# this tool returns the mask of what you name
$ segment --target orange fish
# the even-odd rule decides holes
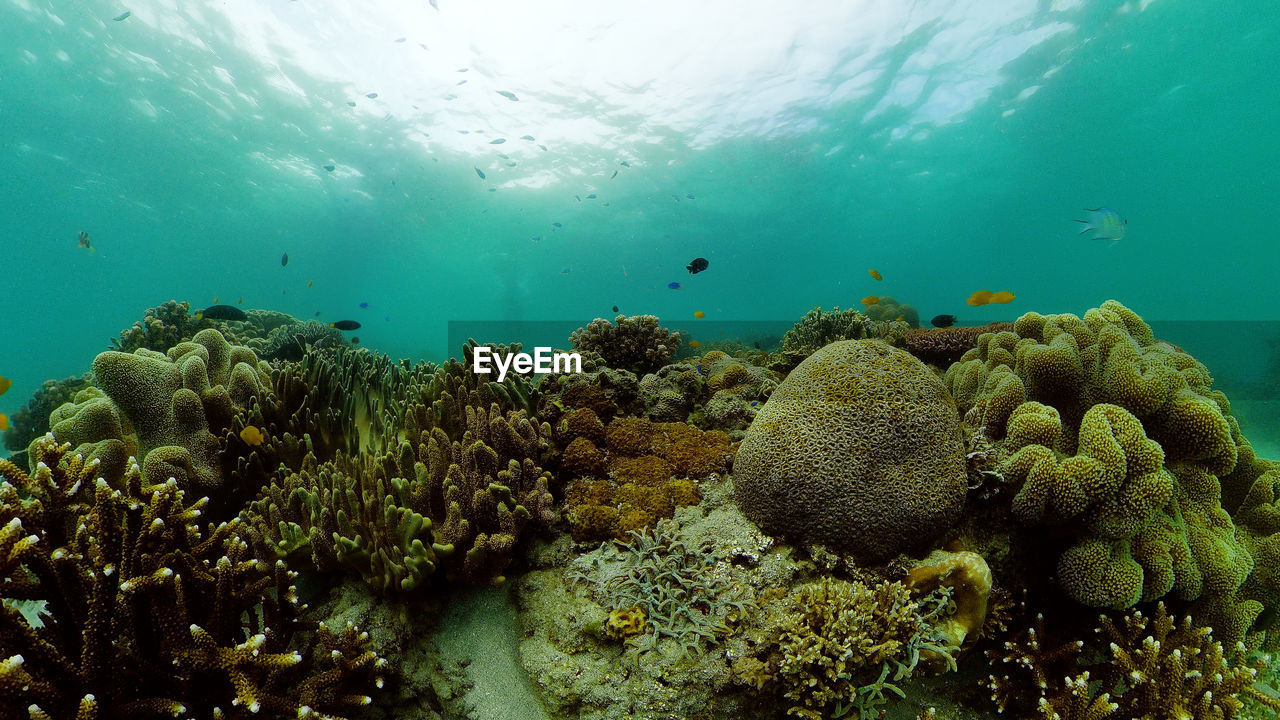
[[[867,296],[862,299],[861,303],[868,307],[876,304],[880,302],[880,298],[877,296]]]
[[[689,347],[696,349],[701,347],[703,345],[698,341],[692,339],[689,343]]]
[[[307,284],[307,288],[311,288],[314,282],[314,280],[310,280]]]
[[[4,376],[0,376],[0,395],[2,395],[12,386],[12,381]]]
[[[869,269],[869,274],[874,280],[879,281],[883,279],[881,274],[878,270],[874,269]]]
[[[0,413],[0,431],[7,431],[9,428],[9,420],[7,415],[3,413]]]
[[[970,295],[967,301],[968,305],[973,306],[979,306],[988,304],[995,293],[987,290],[981,290]]]
[[[1006,304],[1012,302],[1016,297],[1013,293],[1006,291],[1001,291],[993,294],[990,298],[990,302],[996,304]]]
[[[694,313],[694,317],[700,319],[704,318],[706,317],[706,313],[702,311],[695,311]]]
[[[240,431],[239,436],[244,442],[251,446],[259,446],[266,440],[265,436],[256,426],[250,425]]]

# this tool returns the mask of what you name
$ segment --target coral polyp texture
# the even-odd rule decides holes
[[[878,340],[853,340],[828,344],[800,364],[774,391],[744,437],[734,464],[735,495],[745,514],[767,531],[810,543],[820,543],[873,563],[923,546],[957,519],[964,501],[967,474],[960,422],[954,403],[940,379],[919,360]]]
[[[1234,487],[1245,487],[1263,474],[1251,459],[1237,470],[1239,457],[1252,458],[1224,395],[1213,389],[1209,371],[1187,353],[1158,339],[1135,312],[1112,300],[1082,316],[1028,313],[1016,320],[1011,331],[982,334],[976,345],[946,371],[946,381],[966,419],[985,436],[996,441],[1000,473],[1013,492],[1011,512],[1025,526],[1047,529],[1061,549],[1057,562],[1057,580],[1070,597],[1087,606],[1121,609],[1167,596],[1194,602],[1196,620],[1213,626],[1224,642],[1233,643],[1252,633],[1251,643],[1261,642],[1263,627],[1253,627],[1265,608],[1277,606],[1276,596],[1260,592],[1257,581],[1241,591],[1253,573],[1274,577],[1274,556],[1263,555],[1260,567],[1248,548],[1261,549],[1276,528],[1236,525],[1222,504],[1222,478],[1230,478]]]
[[[671,332],[661,326],[658,318],[652,315],[628,316],[618,315],[612,324],[606,319],[597,318],[587,325],[574,331],[569,339],[573,349],[586,353],[593,353],[601,358],[612,368],[625,369],[641,375],[656,371],[668,362],[682,344],[679,332]]]
[[[190,501],[175,480],[148,485],[136,463],[129,466],[115,487],[97,474],[98,466],[47,436],[32,443],[33,472],[29,474],[3,460],[0,465],[0,610],[0,705],[6,712],[25,707],[31,718],[130,718],[148,716],[212,718],[351,716],[369,702],[368,694],[381,684],[383,661],[364,645],[368,639],[353,628],[334,633],[302,618],[289,570],[254,558],[233,525],[199,527],[205,500]],[[26,617],[12,601],[39,602],[38,620]]]

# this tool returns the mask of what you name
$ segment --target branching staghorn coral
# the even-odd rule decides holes
[[[615,610],[640,610],[645,621],[645,631],[629,639],[642,652],[652,649],[665,638],[675,641],[683,652],[698,653],[731,631],[740,614],[755,603],[741,587],[734,584],[723,566],[727,560],[715,555],[708,544],[691,548],[680,540],[674,520],[662,520],[654,528],[632,533],[631,541],[612,541],[601,546],[601,551],[579,557],[567,571],[571,579],[589,584],[598,603]]]
[[[147,485],[135,461],[115,486],[97,474],[98,466],[46,436],[31,445],[35,470],[30,475],[4,460],[0,467],[0,598],[6,601],[0,609],[0,708],[26,707],[31,718],[119,719],[152,716],[184,716],[205,720],[267,716],[348,717],[370,701],[366,694],[381,684],[382,660],[364,647],[367,638],[351,627],[336,634],[302,621],[289,570],[254,559],[231,524],[199,528],[205,499],[189,502],[176,481]],[[42,604],[37,628],[8,601],[35,601]]]
[[[1000,712],[1019,717],[1034,715],[1049,720],[1126,720],[1130,718],[1184,718],[1188,720],[1232,720],[1240,717],[1247,697],[1274,711],[1280,710],[1280,700],[1255,686],[1258,668],[1246,660],[1247,651],[1242,643],[1226,650],[1208,627],[1197,626],[1189,615],[1172,616],[1161,601],[1149,615],[1137,609],[1114,615],[1101,615],[1093,637],[1049,641],[1043,614],[1030,626],[988,653],[989,659],[1002,670],[985,681]]]

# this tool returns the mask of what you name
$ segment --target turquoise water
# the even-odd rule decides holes
[[[1279,310],[1274,292],[1280,207],[1274,202],[1280,92],[1273,61],[1280,42],[1280,5],[1254,2],[864,2],[679,4],[428,2],[61,2],[0,0],[0,224],[5,272],[0,373],[16,382],[0,408],[11,414],[45,378],[78,374],[147,308],[174,297],[198,307],[220,301],[363,323],[362,343],[397,357],[441,359],[448,354],[447,323],[462,320],[588,320],[620,310],[672,320],[793,321],[814,305],[852,307],[866,294],[884,295],[976,324],[1036,311],[1078,313],[1114,297],[1152,321],[1232,321],[1245,330],[1225,336],[1184,324],[1170,338],[1210,364],[1222,385],[1271,392]],[[1123,241],[1087,240],[1073,220],[1097,206],[1113,207],[1129,221]],[[969,308],[964,299],[978,289],[1013,291],[1013,304]],[[710,259],[709,271],[692,277],[683,268],[696,255]],[[1263,412],[1247,431],[1257,442],[1269,432]],[[80,231],[89,233],[95,252],[76,247]]]

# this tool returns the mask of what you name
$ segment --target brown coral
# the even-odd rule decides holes
[[[917,328],[906,331],[902,336],[903,347],[913,355],[925,362],[945,368],[962,357],[969,350],[975,347],[981,334],[1012,330],[1014,324],[997,322],[985,326],[973,327],[956,326],[945,328]]]
[[[950,396],[933,372],[912,356],[877,340],[835,342],[810,356],[779,385],[746,434],[734,463],[735,498],[746,515],[768,531],[835,547],[869,561],[882,560],[925,543],[955,520],[963,503],[967,473],[958,415]]]

